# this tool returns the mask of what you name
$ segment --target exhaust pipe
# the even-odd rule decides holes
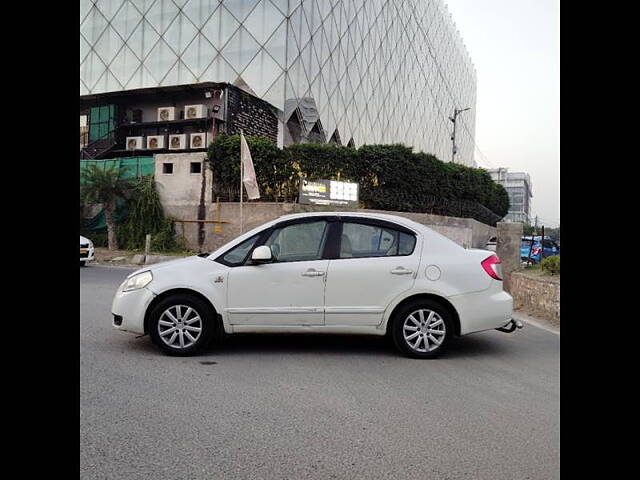
[[[495,329],[497,330],[506,333],[511,333],[515,331],[516,329],[520,329],[523,328],[523,323],[518,320],[512,318],[507,324],[500,328]]]

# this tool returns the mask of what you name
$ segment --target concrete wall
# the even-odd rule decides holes
[[[510,285],[512,273],[521,269],[521,259],[520,255],[521,239],[523,232],[523,223],[498,222],[497,227],[497,236],[496,253],[501,260],[501,267],[503,279],[503,287],[508,293],[512,290]]]
[[[211,205],[212,186],[211,177],[211,171],[204,162],[206,155],[205,151],[196,153],[162,154],[155,155],[155,178],[159,196],[166,215],[170,217],[182,220],[202,220],[207,218],[207,210]],[[188,223],[185,232],[180,231],[180,235],[185,234],[185,244],[191,248],[197,250],[204,244],[206,233],[206,225],[201,223]],[[190,173],[192,162],[202,162],[201,173]],[[163,173],[163,163],[173,163],[173,174],[168,174]]]
[[[511,283],[511,294],[514,299],[514,308],[519,309],[523,308],[535,315],[545,318],[556,326],[560,326],[560,281],[559,277],[529,275],[523,272],[517,272],[512,274]]]
[[[212,251],[238,236],[240,232],[239,217],[239,202],[222,202],[218,206],[214,203],[207,203],[204,218],[208,220],[219,219],[228,223],[219,224],[221,231],[216,232],[213,224],[203,224],[202,244],[198,244],[198,224],[176,222],[176,233],[183,238],[189,248],[196,250]],[[496,229],[488,226],[474,225],[479,223],[474,220],[415,213],[356,209],[350,211],[383,213],[403,216],[428,226],[463,246],[482,248],[490,236],[496,236]],[[245,202],[243,207],[244,225],[245,232],[266,222],[291,213],[341,210],[335,207],[327,207],[295,204],[291,203],[257,202]],[[195,219],[194,213],[198,207],[193,201],[189,202],[184,200],[194,193],[195,185],[190,185],[191,193],[177,192],[177,198],[168,198],[166,191],[176,191],[164,188],[165,194],[160,196],[167,214],[179,219]],[[165,178],[160,174],[157,178],[161,183]]]

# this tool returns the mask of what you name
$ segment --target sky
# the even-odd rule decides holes
[[[559,139],[560,129],[559,4],[559,0],[445,0],[475,66],[477,77],[476,143],[481,153],[475,152],[475,159],[479,166],[486,168],[508,167],[510,171],[523,171],[530,174],[533,190],[531,216],[539,216],[539,224],[557,226],[560,221],[560,152]]]

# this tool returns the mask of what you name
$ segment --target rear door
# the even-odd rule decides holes
[[[391,301],[401,293],[412,288],[420,263],[421,237],[411,230],[391,222],[355,217],[341,217],[337,239],[339,247],[336,257],[330,261],[326,280],[325,303],[325,324],[350,326],[359,325],[378,325],[382,320],[384,311]]]

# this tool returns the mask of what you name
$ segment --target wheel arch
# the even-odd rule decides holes
[[[178,294],[184,294],[191,295],[201,300],[210,307],[213,314],[217,321],[219,329],[222,325],[222,320],[220,314],[211,301],[211,300],[201,293],[196,290],[188,288],[172,288],[174,289],[167,290],[157,295],[149,304],[145,312],[144,321],[144,333],[148,335],[149,331],[148,327],[151,313],[157,304],[161,301],[170,296]]]
[[[460,336],[461,327],[459,314],[451,302],[443,296],[431,293],[416,293],[418,294],[411,295],[401,300],[393,309],[387,318],[385,329],[387,334],[389,334],[390,330],[395,314],[408,303],[417,300],[431,300],[440,304],[450,312],[454,323],[454,333],[456,336]]]

